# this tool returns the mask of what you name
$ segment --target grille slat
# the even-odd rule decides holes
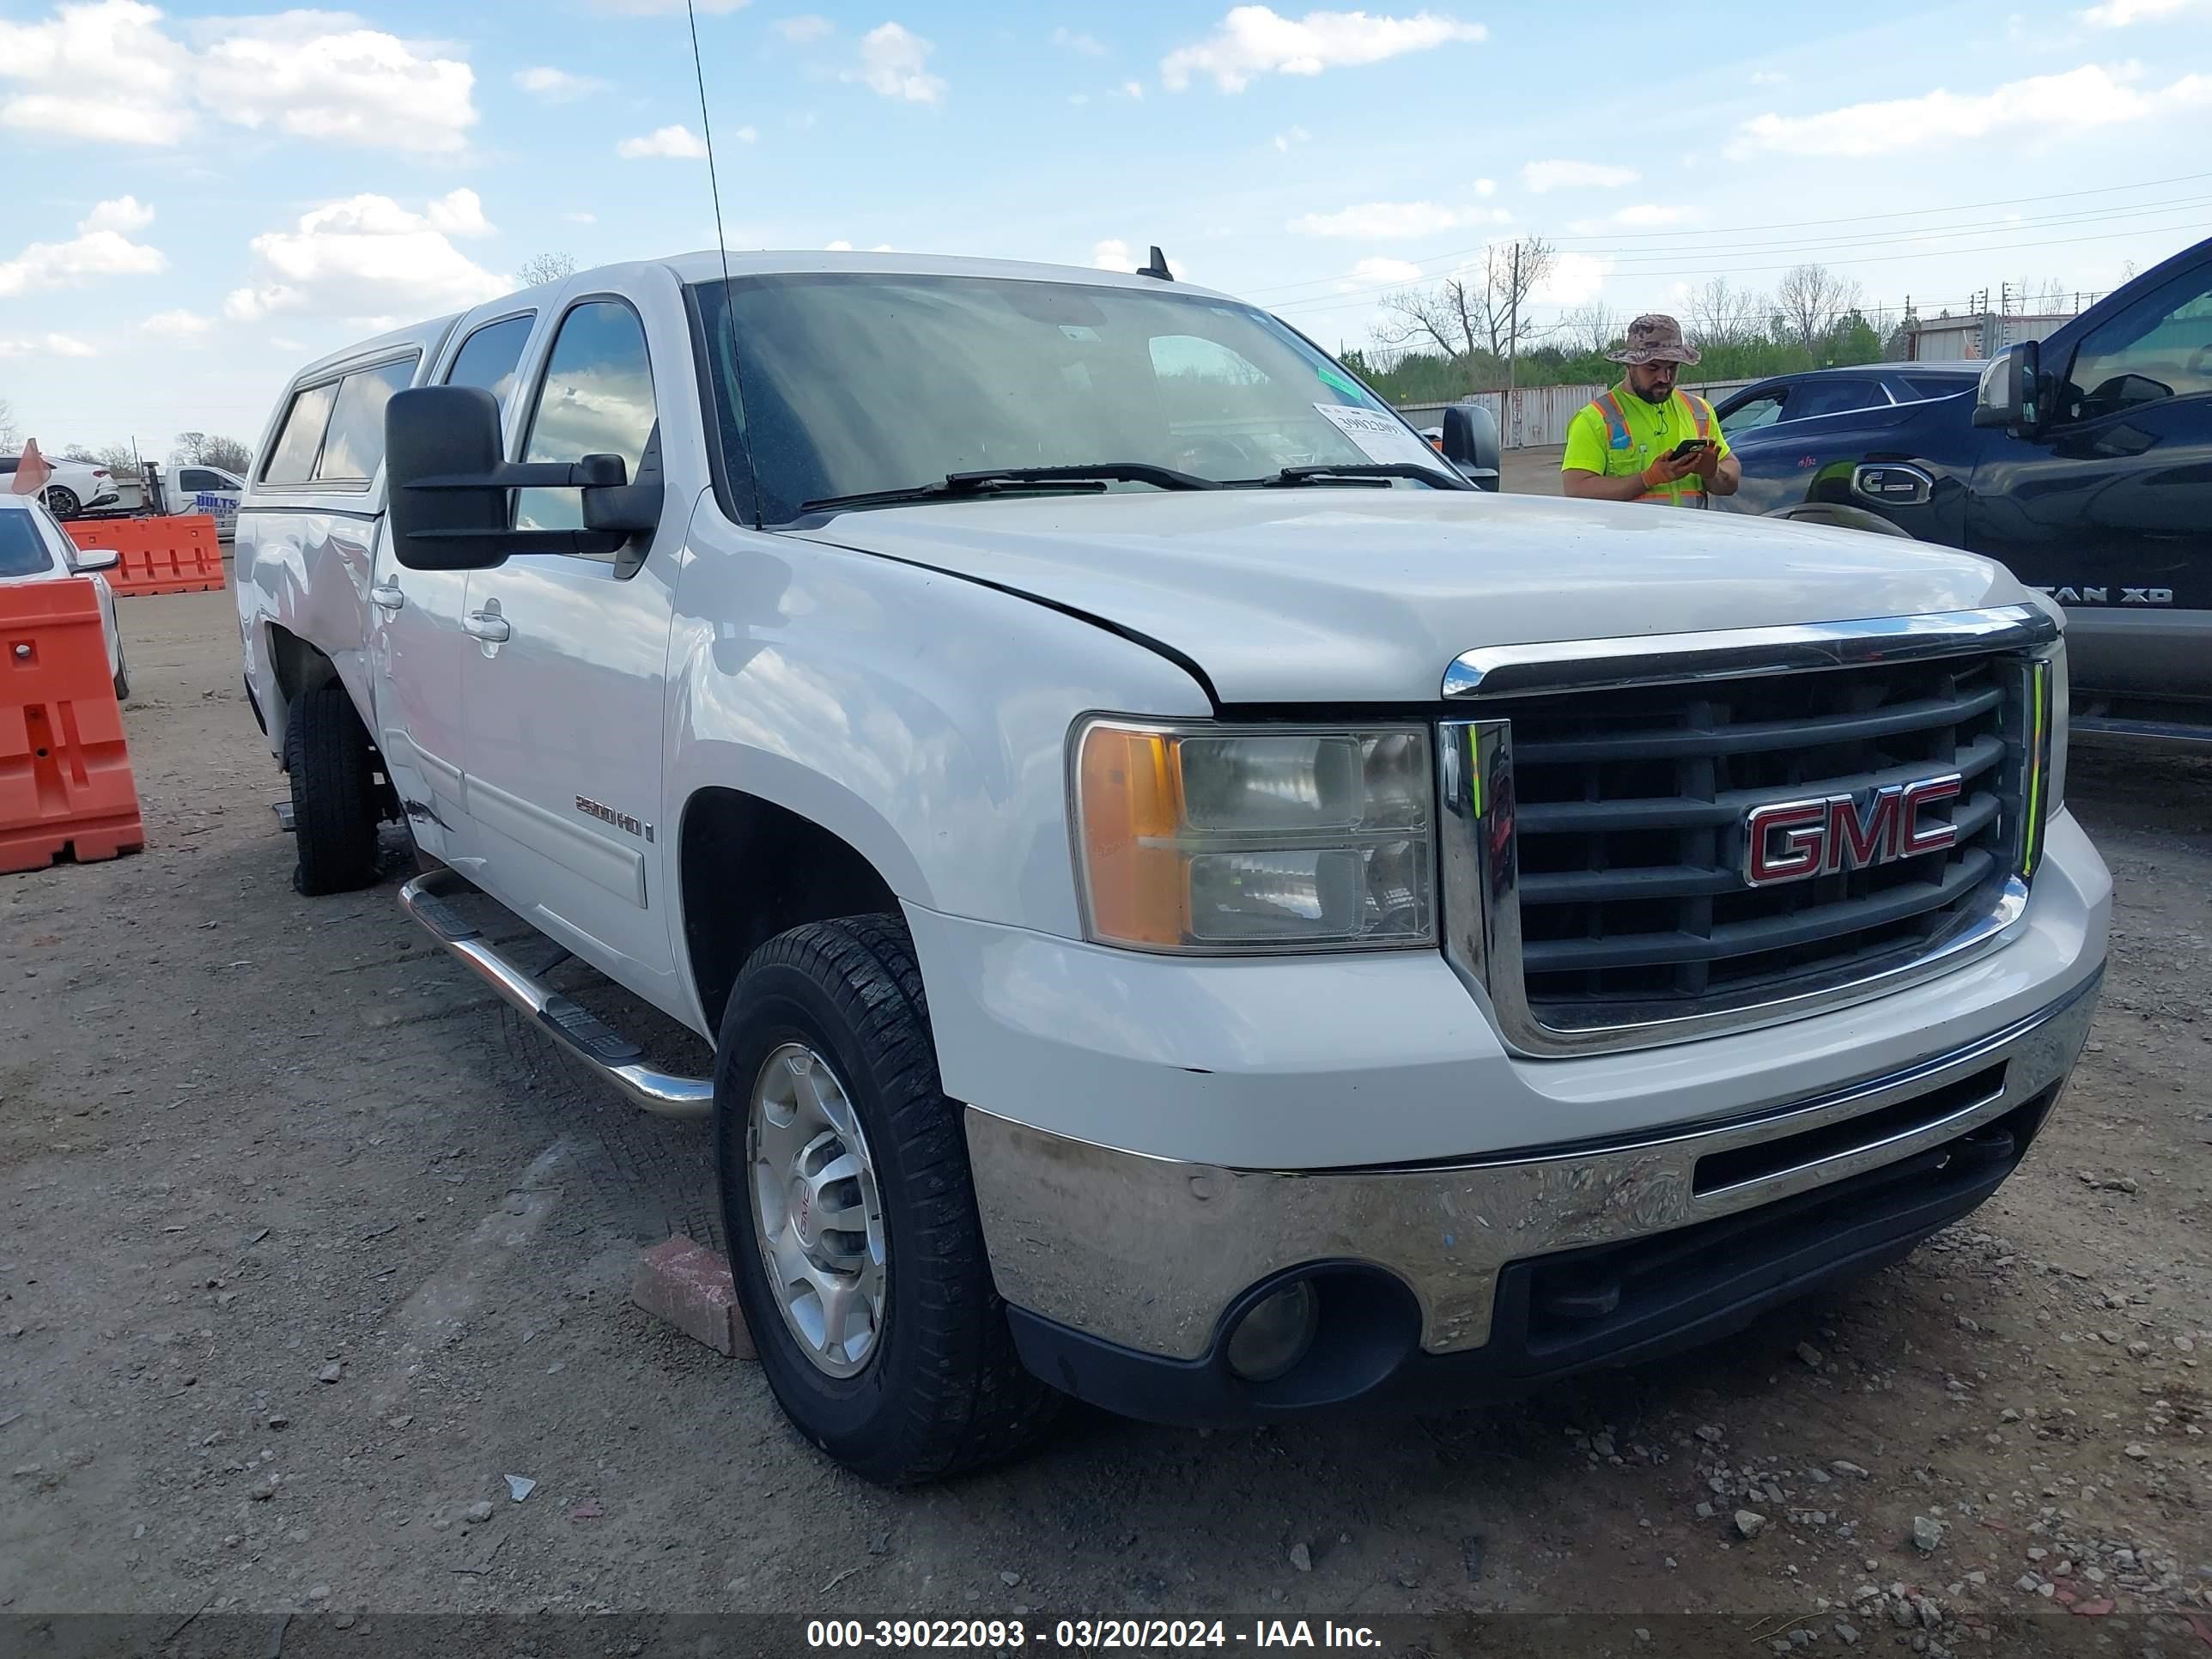
[[[1606,691],[1553,693],[1494,705],[1510,724],[1520,958],[1527,1005],[1540,1023],[1560,1030],[1667,1018],[1793,991],[1817,977],[1882,969],[1923,952],[2011,870],[2022,750],[2014,717],[2021,680],[2016,659],[1992,653]],[[1746,816],[1757,805],[1844,796],[1865,804],[1878,789],[1955,771],[1963,780],[1960,797],[1927,810],[1956,826],[1954,846],[1940,852],[1756,888],[1744,879]]]
[[[1983,883],[1993,872],[1996,861],[1985,852],[1972,848],[1967,856],[1948,866],[1941,879],[1892,887],[1877,895],[1811,906],[1790,915],[1714,927],[1708,938],[1685,933],[1610,936],[1601,939],[1542,941],[1524,945],[1524,965],[1532,973],[1563,972],[1698,960],[1707,962],[1829,941],[1949,904]]]
[[[1720,727],[1692,724],[1680,730],[1639,734],[1565,738],[1516,744],[1516,757],[1524,764],[1565,763],[1589,759],[1612,760],[1685,756],[1709,757],[1771,751],[1832,742],[1864,741],[1894,734],[1948,727],[1996,708],[2003,697],[2000,688],[1991,687],[1968,699],[1925,699],[1875,714],[1844,715],[1812,722],[1762,721]]]

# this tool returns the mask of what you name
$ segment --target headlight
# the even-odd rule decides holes
[[[1427,730],[1417,726],[1337,729],[1161,726],[1096,720],[1079,726],[1073,737],[1076,856],[1083,880],[1087,936],[1097,942],[1158,951],[1202,953],[1396,948],[1434,945],[1432,775]]]

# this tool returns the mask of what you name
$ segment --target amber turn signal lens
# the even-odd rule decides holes
[[[1082,842],[1093,930],[1101,939],[1139,945],[1178,946],[1187,936],[1188,913],[1188,868],[1174,842],[1183,813],[1177,740],[1170,735],[1101,724],[1091,727],[1085,737],[1079,763],[1079,798],[1083,823]]]

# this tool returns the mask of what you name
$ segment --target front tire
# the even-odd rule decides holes
[[[722,1018],[715,1067],[715,1146],[726,1231],[738,1300],[770,1387],[793,1425],[838,1462],[877,1484],[903,1485],[942,1478],[1006,1456],[1025,1446],[1048,1424],[1060,1398],[1021,1365],[985,1251],[958,1106],[942,1093],[919,970],[903,927],[891,915],[807,924],[769,940],[746,963]]]
[[[373,760],[366,732],[343,685],[332,683],[301,694],[292,705],[285,734],[284,757],[290,785],[298,863],[294,880],[296,891],[311,896],[359,890],[375,878],[378,852],[378,823]]]

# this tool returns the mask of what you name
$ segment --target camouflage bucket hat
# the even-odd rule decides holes
[[[1699,353],[1685,343],[1680,325],[1674,318],[1662,314],[1641,315],[1627,326],[1626,348],[1607,354],[1610,361],[1632,365],[1641,365],[1657,361],[1695,366],[1699,361]]]

